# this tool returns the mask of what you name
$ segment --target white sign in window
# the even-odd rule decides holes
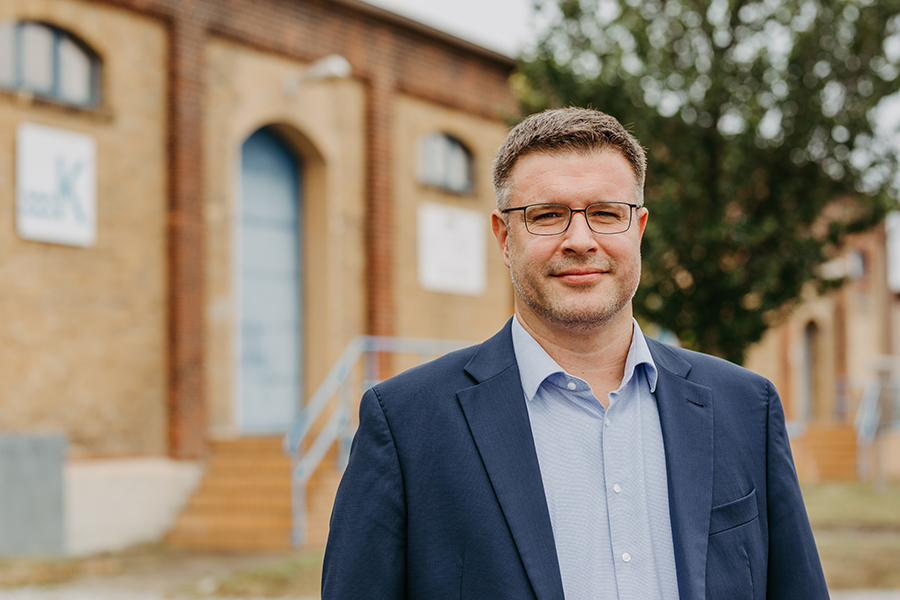
[[[418,209],[418,280],[422,288],[432,291],[475,296],[483,294],[486,288],[486,245],[485,217],[477,211],[424,202]]]
[[[16,224],[18,234],[22,239],[85,247],[93,246],[96,241],[96,144],[94,138],[88,135],[24,122],[17,129],[16,170],[17,183]]]

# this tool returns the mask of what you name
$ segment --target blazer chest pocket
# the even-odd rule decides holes
[[[758,508],[756,498],[755,488],[747,495],[734,501],[711,508],[709,536],[711,536],[734,528],[752,521],[758,517]]]

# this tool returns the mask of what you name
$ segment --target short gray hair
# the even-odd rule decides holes
[[[598,110],[571,107],[560,109],[551,109],[529,116],[512,129],[499,150],[493,162],[493,182],[498,208],[503,209],[508,208],[511,191],[511,173],[518,159],[528,154],[541,152],[551,154],[572,152],[586,154],[611,149],[620,152],[631,166],[636,182],[636,194],[639,204],[643,204],[643,192],[646,169],[646,154],[638,140],[613,117]]]

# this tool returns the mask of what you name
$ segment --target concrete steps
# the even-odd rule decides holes
[[[851,424],[835,423],[810,423],[802,435],[791,439],[791,444],[798,475],[803,481],[853,481],[857,479],[857,449],[856,432]]]
[[[210,550],[285,550],[290,548],[291,510],[290,461],[281,451],[281,437],[270,437],[211,441],[206,474],[165,541],[175,547]]]
[[[245,551],[249,550],[274,551],[291,549],[290,533],[292,525],[290,461],[281,451],[282,436],[210,441],[210,453],[204,478],[166,538],[168,544],[176,547],[197,549]],[[308,537],[305,546],[324,548],[334,497],[341,475],[336,466],[337,449],[335,445],[327,454],[307,485]]]

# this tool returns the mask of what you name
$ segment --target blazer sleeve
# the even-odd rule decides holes
[[[771,383],[768,384],[767,487],[768,527],[769,543],[767,583],[767,600],[827,600],[829,595],[796,475],[785,425],[785,418],[780,398]]]
[[[338,489],[332,514],[324,561],[322,584],[322,600],[346,600],[364,598],[398,600],[406,598],[406,511],[404,485],[396,445],[382,406],[375,391],[370,388],[363,397],[360,406],[359,427],[352,443],[349,463]]]

